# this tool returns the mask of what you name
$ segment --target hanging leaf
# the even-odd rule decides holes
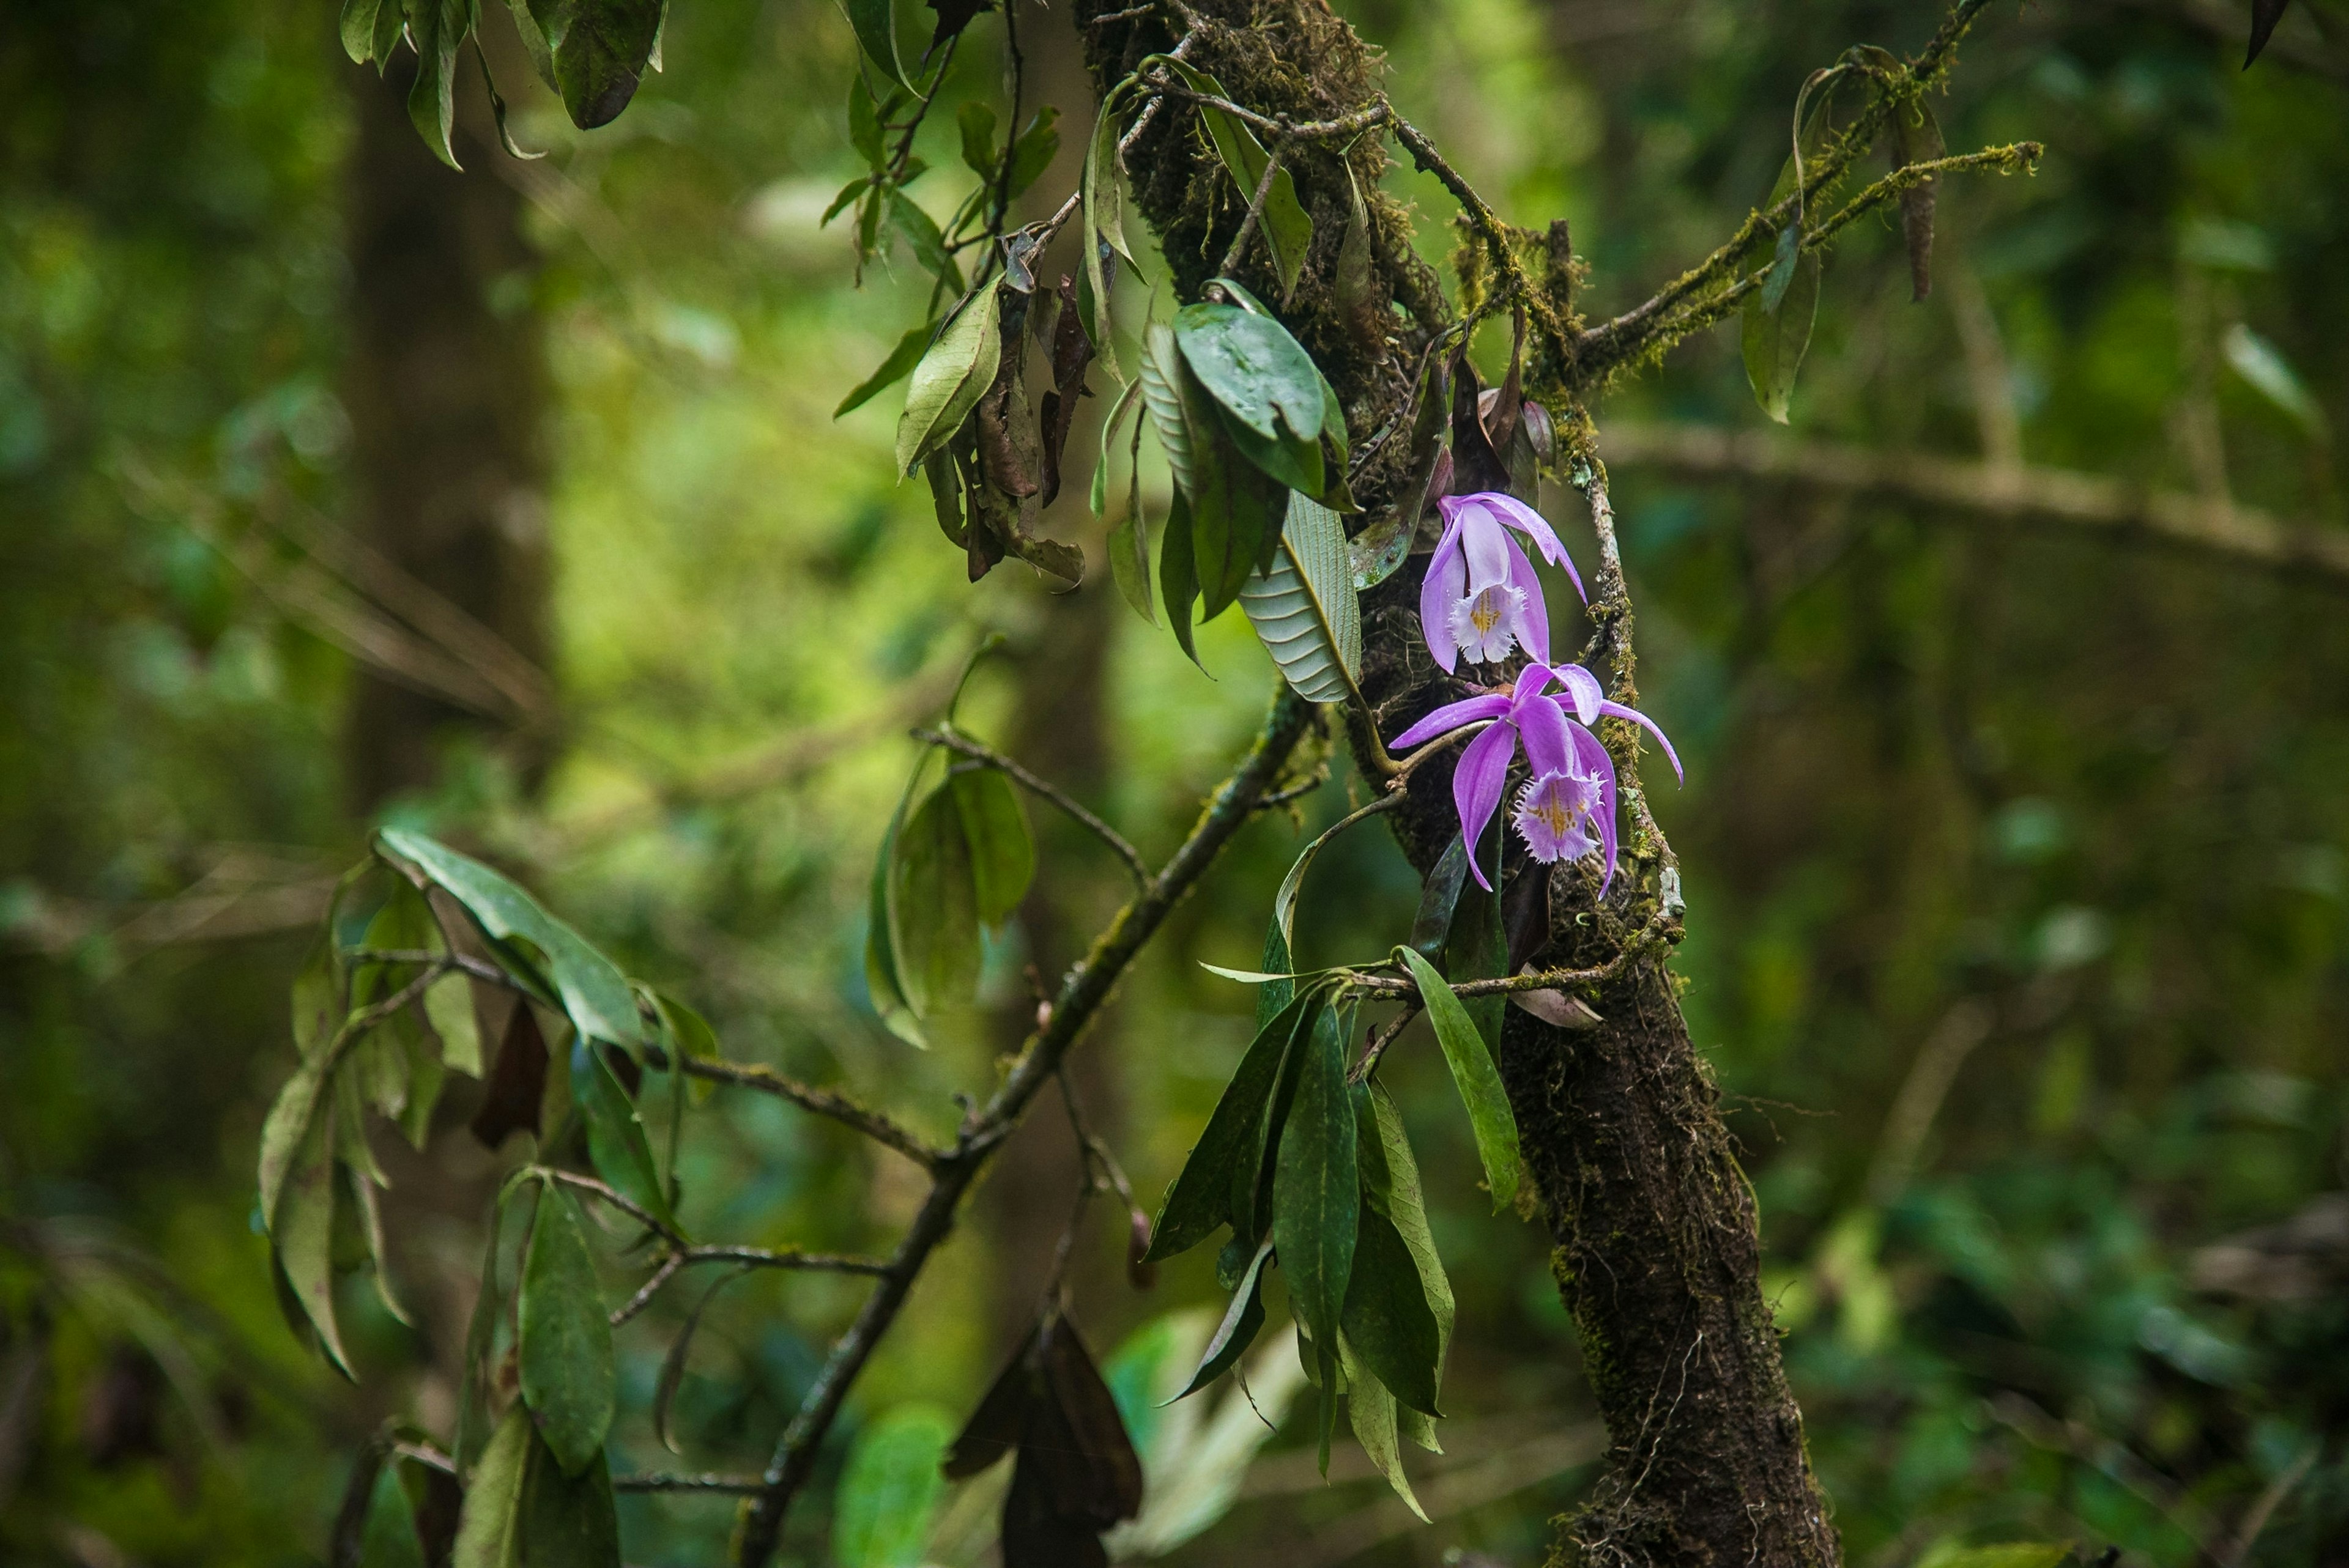
[[[566,1476],[580,1476],[599,1457],[615,1410],[616,1377],[610,1328],[578,1203],[566,1188],[550,1179],[543,1181],[519,1286],[518,1347],[521,1393],[547,1444]]]
[[[1211,620],[1235,602],[1268,545],[1275,545],[1285,507],[1284,487],[1240,454],[1218,423],[1210,400],[1186,370],[1177,377],[1187,428],[1193,438],[1190,464],[1194,485],[1188,495],[1191,564],[1199,587],[1202,621]]]
[[[636,1103],[620,1080],[607,1050],[579,1039],[572,1046],[570,1079],[574,1099],[586,1128],[591,1160],[602,1180],[675,1232],[679,1229],[652,1152],[649,1139]]]
[[[1421,901],[1414,917],[1409,944],[1430,959],[1441,957],[1453,924],[1454,909],[1467,879],[1468,861],[1464,841],[1455,835],[1450,838],[1436,864],[1423,882]]]
[[[1129,452],[1129,486],[1125,507],[1109,533],[1107,546],[1113,579],[1129,605],[1148,623],[1155,624],[1157,619],[1153,598],[1147,523],[1143,516],[1140,466],[1141,418],[1136,418]],[[1140,382],[1130,383],[1103,433],[1103,452],[1093,480],[1096,498],[1104,492],[1107,471],[1107,435],[1127,403],[1139,395]]]
[[[1039,1330],[1032,1328],[991,1385],[941,1461],[941,1473],[949,1480],[967,1480],[992,1467],[1018,1444],[1030,1409],[1041,1392],[1037,1359]]]
[[[1285,166],[1276,170],[1258,221],[1285,294],[1293,293],[1312,240],[1313,222],[1299,200],[1291,172]],[[1221,161],[1235,182],[1242,209],[1252,201],[1262,181],[1270,156],[1247,125],[1224,110],[1203,105],[1197,109]],[[1216,77],[1171,56],[1155,56],[1143,64],[1163,66],[1197,94],[1229,100],[1229,96]]]
[[[1342,1336],[1377,1380],[1404,1404],[1429,1416],[1441,1416],[1437,1404],[1442,1337],[1424,1294],[1415,1260],[1392,1221],[1372,1203],[1361,1205],[1353,1260],[1341,1315]]]
[[[975,995],[982,954],[975,872],[954,789],[950,785],[933,790],[896,835],[889,875],[887,907],[899,984],[915,1016],[926,1018],[943,1008],[968,1003]]]
[[[381,1464],[373,1481],[365,1523],[355,1557],[358,1568],[428,1568],[427,1550],[418,1528],[417,1512],[401,1480],[398,1462]]]
[[[408,106],[410,120],[436,156],[451,169],[461,169],[454,154],[452,143],[456,59],[471,21],[469,0],[413,0],[407,29],[419,58],[417,71],[409,94]]]
[[[1337,513],[1302,493],[1291,491],[1278,552],[1270,572],[1253,575],[1240,593],[1244,611],[1284,677],[1299,696],[1312,702],[1341,702],[1357,697],[1361,655],[1361,614],[1347,556],[1343,526]]]
[[[1073,279],[1063,273],[1059,296],[1063,302],[1053,332],[1051,348],[1053,387],[1045,393],[1040,409],[1043,466],[1042,504],[1048,506],[1058,497],[1062,482],[1062,459],[1069,437],[1074,424],[1079,397],[1090,395],[1084,385],[1086,370],[1093,356],[1093,346],[1083,326]],[[1104,426],[1103,441],[1105,448],[1109,428]]]
[[[1191,1249],[1232,1219],[1231,1197],[1236,1168],[1259,1155],[1261,1118],[1274,1095],[1289,1041],[1308,1010],[1308,998],[1292,1003],[1258,1030],[1227,1084],[1198,1140],[1163,1202],[1155,1220],[1145,1262],[1160,1262]]]
[[[1293,1099],[1279,1132],[1278,1161],[1272,1193],[1271,1234],[1295,1315],[1319,1346],[1333,1348],[1353,1263],[1358,1226],[1359,1196],[1356,1140],[1346,1083],[1345,1043],[1336,1011],[1319,1008],[1310,1033],[1296,1042],[1299,1066]]]
[[[1363,1173],[1364,1202],[1389,1218],[1413,1257],[1425,1302],[1436,1323],[1438,1372],[1446,1355],[1455,1313],[1454,1300],[1427,1221],[1419,1171],[1397,1108],[1381,1085],[1354,1086],[1359,1155]],[[1442,1452],[1433,1430],[1433,1418],[1405,1408],[1398,1416],[1402,1430],[1426,1449]]]
[[[620,1568],[616,1509],[605,1457],[598,1450],[582,1474],[568,1476],[543,1441],[535,1440],[516,1518],[517,1568]]]
[[[478,1016],[473,999],[473,981],[462,974],[450,973],[428,988],[422,1000],[426,1016],[440,1043],[440,1061],[448,1068],[478,1079],[484,1075]]]
[[[1225,1314],[1204,1349],[1198,1367],[1178,1398],[1185,1397],[1204,1388],[1236,1365],[1259,1334],[1266,1315],[1262,1296],[1262,1276],[1265,1264],[1273,1253],[1271,1242],[1259,1243],[1241,1277]]]
[[[355,65],[366,65],[374,58],[374,41],[379,8],[387,0],[346,0],[339,17],[339,36],[347,57]],[[396,11],[402,5],[404,0],[388,0]]]
[[[978,919],[987,925],[998,925],[1018,909],[1032,880],[1036,866],[1035,850],[1025,811],[1010,781],[997,769],[981,768],[952,773],[947,784],[967,844]]]
[[[1194,304],[1177,312],[1173,331],[1185,362],[1214,402],[1225,430],[1255,464],[1282,483],[1319,498],[1326,493],[1321,442],[1326,402],[1320,373],[1300,344],[1275,319],[1230,304]]]
[[[946,446],[997,377],[1001,354],[998,286],[989,283],[960,306],[913,368],[906,405],[897,429],[895,455],[900,473],[909,476],[922,461]]]
[[[1363,1364],[1347,1335],[1340,1333],[1338,1347],[1340,1367],[1346,1378],[1349,1423],[1366,1455],[1411,1511],[1424,1522],[1429,1517],[1416,1497],[1402,1464],[1398,1434],[1398,1407],[1394,1397]]]
[[[593,129],[612,121],[630,101],[657,47],[664,8],[663,0],[531,0],[528,8],[537,38],[531,50],[550,87],[558,92],[574,124],[583,129]]]
[[[1044,1396],[1031,1409],[1029,1431],[1022,1439],[1023,1463],[1031,1452],[1043,1472],[1060,1515],[1087,1523],[1095,1533],[1140,1512],[1144,1476],[1113,1396],[1070,1318],[1055,1314],[1045,1325],[1038,1346]]]
[[[450,1568],[509,1568],[522,1560],[515,1528],[533,1450],[538,1446],[527,1410],[519,1402],[509,1408],[467,1480]]]
[[[1339,312],[1354,339],[1371,358],[1383,360],[1388,353],[1381,307],[1373,288],[1371,239],[1367,208],[1351,159],[1343,160],[1349,181],[1349,218],[1337,257],[1332,286]]]
[[[1188,500],[1180,488],[1172,496],[1168,517],[1162,531],[1159,564],[1160,594],[1179,647],[1206,674],[1195,647],[1193,607],[1199,595],[1194,551],[1194,531]]]
[[[870,1000],[884,1026],[894,1035],[917,1048],[928,1048],[899,972],[894,922],[890,916],[892,872],[896,857],[896,846],[913,793],[924,771],[928,754],[926,750],[917,759],[883,835],[869,883],[864,970]]]
[[[570,926],[554,917],[520,886],[495,871],[423,835],[388,827],[378,832],[378,847],[408,863],[458,901],[494,943],[510,944],[499,950],[509,968],[548,987],[579,1032],[589,1037],[630,1047],[643,1044],[646,1036],[626,979],[617,967]],[[510,945],[516,938],[535,949],[535,956],[518,953]]]
[[[1922,183],[1901,192],[1900,202],[1904,243],[1911,273],[1913,302],[1921,302],[1931,293],[1930,263],[1938,181],[1928,177]],[[1940,159],[1947,152],[1943,136],[1930,108],[1920,97],[1896,106],[1891,117],[1894,137],[1892,158],[1895,169]]]
[[[1195,483],[1192,469],[1193,432],[1187,422],[1178,378],[1183,366],[1173,328],[1154,323],[1145,333],[1145,350],[1138,376],[1143,402],[1179,490],[1189,492]]]
[[[1044,105],[1037,110],[1012,146],[1007,189],[1008,198],[1016,199],[1032,186],[1057,156],[1060,143],[1057,123],[1061,112],[1056,106]]]
[[[335,1151],[336,1117],[322,1092],[308,1097],[308,1109],[274,1189],[274,1200],[264,1212],[276,1264],[291,1295],[332,1364],[347,1377],[353,1376],[340,1340],[333,1299],[338,1196],[341,1191]],[[265,1171],[264,1194],[271,1191]],[[330,1092],[331,1081],[319,1087]]]
[[[487,1081],[483,1099],[469,1127],[474,1137],[486,1148],[494,1152],[512,1131],[537,1132],[540,1127],[549,1059],[547,1046],[529,1002],[518,999],[513,1003],[499,1056]]]
[[[1518,1183],[1519,1158],[1517,1128],[1490,1052],[1475,1023],[1454,993],[1423,955],[1409,947],[1398,949],[1409,966],[1466,1110],[1497,1212],[1513,1199]]]
[[[471,1477],[493,1437],[489,1405],[482,1389],[490,1376],[489,1362],[506,1299],[498,1281],[498,1257],[506,1202],[519,1183],[511,1178],[491,1204],[480,1284],[464,1345],[459,1390],[455,1459],[460,1474]]]
[[[830,1550],[834,1568],[919,1568],[945,1483],[939,1467],[954,1429],[948,1417],[934,1406],[916,1403],[901,1405],[861,1431],[850,1450],[834,1493]]]
[[[2252,20],[2244,67],[2247,70],[2264,50],[2274,30],[2288,7],[2289,0],[2252,0]]]
[[[890,81],[901,87],[909,87],[899,57],[891,0],[843,0],[851,25],[866,56],[885,72]]]
[[[936,57],[942,46],[960,34],[976,15],[994,8],[994,0],[926,0],[928,6],[938,16],[926,57]]]
[[[936,327],[935,323],[926,322],[907,331],[877,368],[865,379],[850,391],[834,410],[835,419],[860,407],[880,392],[909,374],[922,357]]]
[[[891,225],[905,239],[916,263],[948,289],[959,293],[963,285],[960,268],[936,222],[896,184],[887,187],[888,215]]]
[[[1749,296],[1743,314],[1742,353],[1750,385],[1760,407],[1772,420],[1788,423],[1792,390],[1812,332],[1817,301],[1820,263],[1815,252],[1793,255],[1787,262],[1783,290],[1775,307],[1765,302],[1768,285]]]
[[[1139,273],[1123,233],[1122,198],[1117,179],[1117,110],[1125,83],[1104,97],[1098,110],[1080,181],[1083,263],[1081,320],[1092,342],[1113,375],[1122,375],[1110,310],[1112,257],[1122,257]]]

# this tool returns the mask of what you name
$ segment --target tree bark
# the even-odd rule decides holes
[[[1511,1009],[1500,1053],[1536,1199],[1557,1243],[1552,1261],[1563,1300],[1576,1318],[1591,1388],[1611,1435],[1609,1466],[1588,1504],[1564,1522],[1559,1557],[1587,1563],[1835,1564],[1840,1552],[1805,1451],[1800,1416],[1785,1381],[1770,1313],[1760,1294],[1755,1208],[1715,1108],[1715,1088],[1690,1041],[1669,971],[1652,955],[1627,966],[1599,997],[1597,1026],[1569,1034]],[[1345,156],[1372,205],[1373,294],[1389,342],[1364,336],[1364,317],[1341,312],[1328,285],[1352,198],[1341,156],[1327,143],[1296,147],[1287,160],[1316,229],[1304,278],[1279,313],[1337,386],[1358,444],[1404,405],[1420,352],[1451,311],[1410,246],[1408,215],[1374,191],[1385,160],[1380,139],[1365,136]],[[1201,0],[1188,57],[1240,104],[1299,121],[1344,115],[1374,99],[1374,59],[1322,0]],[[1128,157],[1138,202],[1158,233],[1179,294],[1195,299],[1237,233],[1247,202],[1214,162],[1186,106],[1170,101]],[[1595,879],[1574,869],[1551,878],[1549,930],[1562,934],[1534,954],[1536,964],[1603,964],[1672,896],[1671,855],[1658,834],[1634,830],[1610,896],[1600,905]],[[1365,597],[1364,691],[1387,734],[1473,687],[1437,670],[1422,645],[1416,604],[1423,556]],[[1178,40],[1156,15],[1092,23],[1126,8],[1121,0],[1079,0],[1075,17],[1101,88]],[[1410,861],[1424,875],[1457,829],[1447,754],[1414,775],[1406,808],[1387,817]],[[1353,485],[1371,514],[1392,500],[1404,443],[1392,441]],[[1602,646],[1615,655],[1617,700],[1631,702],[1629,603],[1602,618]],[[1585,391],[1537,357],[1529,390],[1564,416]],[[1281,301],[1258,244],[1236,271],[1260,299]]]
[[[545,665],[549,564],[544,497],[549,469],[543,428],[548,404],[543,332],[530,293],[536,259],[521,233],[522,198],[490,166],[504,153],[473,135],[458,138],[462,174],[440,164],[411,123],[405,105],[414,58],[403,50],[382,79],[371,68],[347,67],[357,124],[348,177],[351,342],[343,396],[353,425],[357,531],[396,566],[486,627],[533,665]],[[438,771],[437,748],[458,727],[509,744],[525,781],[533,781],[546,760],[547,735],[525,735],[362,671],[351,711],[345,754],[352,805],[365,813],[393,794],[429,785]],[[469,104],[482,98],[477,67],[468,63],[457,92]]]

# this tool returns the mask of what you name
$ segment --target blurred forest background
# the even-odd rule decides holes
[[[881,1030],[863,992],[863,889],[910,743],[981,634],[1007,633],[964,717],[1154,850],[1171,843],[1259,716],[1272,672],[1237,614],[1202,638],[1212,683],[1117,603],[1081,499],[1052,514],[1097,573],[1067,598],[1008,568],[968,588],[918,485],[891,484],[892,393],[835,424],[832,408],[920,315],[914,268],[868,270],[822,210],[857,164],[842,103],[856,46],[830,0],[678,0],[657,77],[614,127],[575,133],[492,20],[492,57],[532,163],[502,155],[477,86],[460,91],[460,176],[430,160],[391,87],[342,60],[326,0],[14,0],[0,33],[0,1553],[18,1563],[316,1563],[353,1453],[388,1412],[446,1420],[493,1167],[452,1094],[430,1156],[394,1169],[410,1330],[354,1295],[355,1390],[302,1351],[278,1321],[252,1191],[259,1119],[293,1058],[285,995],[333,878],[379,820],[419,825],[499,860],[615,954],[707,1011],[732,1054],[848,1087],[938,1134],[1022,1030],[1028,962],[1056,967],[1120,895],[1120,867],[1040,815],[1045,871],[974,1015],[921,1056]],[[1991,12],[1939,109],[1952,148],[2029,136],[2050,150],[2036,177],[1944,185],[1936,289],[1914,304],[1896,231],[1878,222],[1832,258],[1791,431],[1765,424],[1724,327],[1599,406],[1644,636],[1643,696],[1690,761],[1688,789],[1655,800],[1687,868],[1686,1000],[1754,1179],[1791,1372],[1853,1564],[1905,1565],[1963,1542],[2067,1540],[2151,1564],[2349,1561],[2349,5],[2304,0],[2245,73],[2245,8],[2218,0],[2045,0]],[[1800,81],[1853,41],[1914,49],[1934,8],[1851,0],[1352,0],[1341,9],[1388,52],[1395,96],[1516,222],[1568,217],[1597,313],[1630,304],[1726,234],[1777,173]],[[1600,1454],[1537,1227],[1489,1216],[1433,1049],[1392,1058],[1461,1304],[1445,1457],[1417,1466],[1434,1525],[1413,1522],[1355,1456],[1324,1489],[1290,1421],[1174,1563],[1532,1562]],[[1080,1059],[1095,1115],[1154,1203],[1251,1031],[1252,997],[1195,963],[1252,964],[1269,894],[1298,847],[1347,808],[1343,781],[1255,826],[1149,956]],[[958,1422],[1035,1300],[1074,1172],[1057,1113],[1026,1129],[858,1393],[854,1427]],[[692,1212],[740,1240],[873,1251],[920,1194],[890,1157],[783,1106],[714,1100],[683,1166]],[[734,1286],[703,1326],[677,1408],[689,1466],[755,1470],[859,1286],[781,1274]],[[1077,1316],[1127,1377],[1218,1295],[1202,1252],[1140,1294],[1123,1281],[1122,1220],[1096,1212]],[[1358,833],[1322,857],[1299,922],[1307,958],[1380,949],[1410,917],[1416,884],[1382,835]],[[631,1562],[713,1562],[733,1522],[722,1497],[624,1498]],[[687,1292],[623,1334],[618,1470],[661,1457],[641,1413]],[[1030,6],[1041,92],[1067,112],[1057,202],[1092,108],[1061,15]],[[921,195],[944,211],[964,189],[945,120]],[[802,1561],[860,1561],[814,1510],[790,1545]],[[999,70],[984,21],[957,67],[984,95]],[[1587,519],[1550,508],[1587,561]]]

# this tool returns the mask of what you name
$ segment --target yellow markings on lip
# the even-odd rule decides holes
[[[1487,589],[1473,603],[1470,614],[1470,621],[1480,635],[1489,634],[1501,619],[1502,613],[1497,594]]]

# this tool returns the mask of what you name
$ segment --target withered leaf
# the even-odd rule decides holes
[[[1098,1529],[1086,1521],[1064,1516],[1057,1510],[1055,1494],[1040,1457],[1041,1449],[1021,1449],[1003,1515],[1001,1547],[1002,1568],[1107,1568],[1108,1557]]]
[[[1453,472],[1449,493],[1466,494],[1508,490],[1510,477],[1506,462],[1492,443],[1481,414],[1483,388],[1476,372],[1464,349],[1453,361],[1452,446]]]
[[[1046,1398],[1030,1409],[1029,1433],[1023,1437],[1023,1462],[1030,1447],[1039,1450],[1060,1511],[1066,1517],[1089,1521],[1099,1530],[1137,1515],[1142,1505],[1143,1479],[1141,1465],[1112,1395],[1071,1320],[1056,1315],[1041,1330],[1040,1349]]]
[[[1053,385],[1041,400],[1042,453],[1042,504],[1049,506],[1056,499],[1062,483],[1061,461],[1076,414],[1078,397],[1088,394],[1083,380],[1094,351],[1079,307],[1073,276],[1063,273],[1057,293],[1062,305],[1057,314],[1051,353]]]
[[[548,1048],[531,1007],[526,1003],[513,1006],[497,1059],[486,1085],[483,1102],[470,1124],[471,1132],[487,1148],[494,1152],[511,1132],[538,1129],[548,1065]]]
[[[1515,974],[1548,944],[1551,935],[1550,887],[1552,867],[1537,861],[1528,864],[1505,891],[1502,900],[1502,923],[1506,941],[1506,973]]]
[[[989,1468],[1018,1444],[1039,1392],[1038,1357],[1040,1328],[1030,1329],[942,1460],[942,1471],[948,1480],[966,1480]]]
[[[937,19],[926,58],[934,56],[942,46],[960,34],[976,15],[994,8],[993,0],[926,0],[929,8],[936,14]]]
[[[2252,0],[2252,22],[2244,68],[2248,69],[2263,51],[2288,5],[2290,0]]]

